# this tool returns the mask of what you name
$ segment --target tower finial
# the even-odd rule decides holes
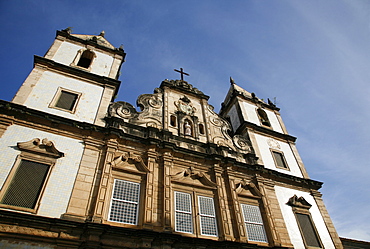
[[[230,82],[233,86],[235,83],[234,79],[230,76]]]
[[[105,35],[105,31],[104,30],[100,32],[102,33],[99,34],[99,36],[104,37]]]

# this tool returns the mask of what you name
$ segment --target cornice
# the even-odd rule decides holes
[[[51,69],[53,69],[59,72],[62,72],[72,76],[73,77],[77,76],[89,80],[88,82],[92,84],[95,84],[101,86],[105,86],[107,85],[114,88],[115,89],[115,93],[117,93],[121,83],[121,81],[113,79],[108,77],[102,76],[85,71],[81,69],[76,68],[62,64],[46,58],[35,55],[34,56],[34,66],[39,65],[45,66]]]
[[[61,36],[73,41],[86,45],[90,45],[105,51],[116,54],[120,55],[123,57],[123,61],[124,61],[126,54],[122,48],[118,48],[112,49],[105,46],[103,46],[99,44],[95,41],[93,39],[89,40],[85,40],[69,34],[68,32],[61,30],[63,31],[59,31],[59,29],[56,33],[56,37]]]
[[[246,129],[250,129],[262,134],[267,134],[273,137],[278,138],[279,138],[286,141],[295,142],[297,138],[293,136],[286,134],[281,133],[268,128],[262,127],[248,121],[243,121],[243,122],[239,127],[235,133],[236,134],[242,134]]]
[[[199,97],[203,99],[208,100],[210,97],[206,95],[201,91],[194,87],[186,81],[178,80],[169,80],[167,79],[161,82],[160,88],[164,90],[166,86],[170,88],[178,91],[187,93],[194,96]]]
[[[302,184],[312,189],[317,189],[321,188],[322,183],[314,180],[302,178],[282,173],[269,169],[265,168],[261,165],[257,165],[254,154],[246,155],[251,160],[251,164],[239,162],[235,159],[224,155],[230,152],[229,148],[210,143],[204,143],[181,137],[174,135],[170,132],[165,130],[160,130],[153,127],[143,127],[127,123],[123,123],[120,129],[112,126],[108,127],[102,127],[89,123],[77,121],[36,110],[28,108],[24,106],[9,102],[0,100],[0,114],[4,114],[13,119],[28,120],[35,117],[41,120],[46,120],[56,124],[61,124],[69,126],[79,130],[87,131],[91,132],[91,136],[103,135],[105,138],[113,135],[123,139],[139,143],[148,146],[153,145],[161,149],[167,149],[197,158],[220,161],[224,164],[231,164],[243,171],[243,169],[255,174],[260,174],[267,178],[273,179],[277,181],[282,181],[293,185]],[[202,152],[195,149],[181,147],[176,144],[176,141],[191,144],[196,148],[202,148]]]

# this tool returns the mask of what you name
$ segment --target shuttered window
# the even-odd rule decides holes
[[[193,233],[192,211],[191,202],[191,195],[187,193],[177,192],[175,192],[175,231],[180,232],[189,233]]]
[[[201,233],[202,235],[217,236],[217,232],[216,217],[215,212],[214,203],[213,199],[208,197],[198,196],[200,223]]]
[[[55,105],[55,107],[71,111],[73,110],[78,98],[78,94],[72,93],[67,91],[61,90],[59,97]]]
[[[109,215],[109,220],[111,221],[135,225],[137,224],[140,193],[140,185],[137,183],[116,179],[114,181],[114,187],[112,197],[111,205]]]
[[[318,236],[315,230],[311,219],[309,215],[307,214],[296,213],[297,218],[301,231],[302,235],[307,246],[320,248],[321,246]]]
[[[265,231],[261,214],[260,210],[258,206],[243,204],[241,204],[244,220],[245,226],[249,241],[265,242],[267,243],[268,242]]]
[[[34,209],[43,187],[46,178],[50,167],[50,165],[40,163],[27,160],[21,160],[19,165],[9,186],[1,201],[2,204]]]

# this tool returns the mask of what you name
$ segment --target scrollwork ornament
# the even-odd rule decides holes
[[[276,149],[280,150],[281,148],[280,144],[274,139],[271,138],[267,140],[267,144],[268,144],[270,148],[275,149]]]
[[[244,152],[251,152],[250,144],[249,140],[244,137],[239,135],[235,135],[233,138],[233,141],[236,147]]]

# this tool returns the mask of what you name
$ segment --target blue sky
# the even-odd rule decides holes
[[[185,79],[211,97],[210,102],[218,111],[229,87],[229,77],[232,76],[237,84],[261,98],[275,98],[285,123],[291,135],[298,137],[297,146],[311,178],[325,182],[321,190],[326,205],[340,236],[370,241],[370,134],[368,126],[370,122],[370,62],[370,0],[265,0],[243,0],[223,1],[219,0],[157,1],[125,0],[95,1],[14,0],[0,2],[0,50],[1,64],[0,99],[11,100],[19,87],[32,69],[34,54],[43,56],[53,41],[57,30],[73,26],[73,34],[98,34],[104,30],[109,41],[118,48],[122,43],[127,54],[120,79],[122,83],[117,99],[135,104],[138,94],[152,93],[154,88],[159,86],[162,80],[180,78],[172,69],[183,67],[190,76]]]

